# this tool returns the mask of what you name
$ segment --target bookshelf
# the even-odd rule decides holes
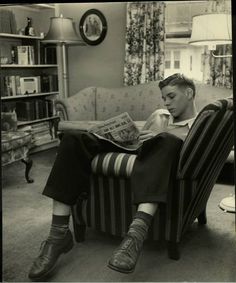
[[[59,95],[58,84],[58,67],[57,62],[46,63],[45,48],[41,41],[44,38],[40,36],[27,36],[18,34],[0,33],[0,52],[1,60],[0,64],[1,82],[1,101],[2,111],[6,112],[15,110],[17,114],[18,120],[17,126],[19,130],[31,131],[33,139],[31,151],[29,152],[34,153],[54,147],[58,145],[59,141],[57,137],[57,126],[59,119],[55,112],[54,99]],[[33,53],[33,64],[18,64],[18,62],[11,62],[11,51],[14,45],[17,53],[17,46],[32,46]],[[28,92],[22,93],[24,88],[21,83],[16,83],[22,78],[26,79],[32,77],[37,83],[37,89],[36,93],[26,93]],[[7,62],[2,61],[3,57],[7,58]],[[29,59],[29,54],[26,55]],[[18,52],[16,55],[16,60],[17,58]],[[34,119],[31,118],[33,114]],[[28,116],[28,112],[31,114]]]
[[[53,120],[55,119],[58,120],[61,118],[58,116],[52,116],[54,117],[49,117],[40,119],[25,121],[18,121],[17,123],[18,127],[28,125],[35,124],[41,122]]]
[[[38,40],[42,40],[43,38],[44,37],[38,36],[30,36],[17,34],[5,33],[0,33],[0,37],[7,38],[22,39]]]
[[[56,68],[59,66],[56,64],[41,64],[27,65],[11,64],[3,64],[2,63],[1,68]]]
[[[57,95],[59,94],[57,90],[56,92],[48,92],[44,93],[30,94],[21,95],[5,97],[1,97],[1,100],[4,101],[11,101],[20,99],[24,99],[33,98],[46,96],[53,95]]]

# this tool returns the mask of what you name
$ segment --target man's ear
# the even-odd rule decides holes
[[[187,88],[186,89],[186,95],[188,99],[193,99],[193,90],[189,87]]]

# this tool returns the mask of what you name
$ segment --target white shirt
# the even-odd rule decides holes
[[[194,117],[190,119],[185,120],[178,122],[174,122],[174,118],[173,117],[168,110],[164,109],[158,109],[152,113],[147,120],[143,128],[143,130],[150,130],[157,134],[161,133],[162,132],[168,132],[174,129],[188,126],[188,130],[190,129],[193,123],[197,116]]]

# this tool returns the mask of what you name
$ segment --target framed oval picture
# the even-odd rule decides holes
[[[79,24],[79,28],[81,36],[86,43],[90,45],[97,45],[101,43],[104,39],[106,35],[107,31],[107,24],[106,20],[104,16],[99,10],[95,9],[91,9],[84,13],[84,14],[81,19]]]

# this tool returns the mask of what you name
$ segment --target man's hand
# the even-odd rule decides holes
[[[155,133],[150,130],[143,130],[141,131],[140,132],[139,140],[142,141],[149,139],[155,136],[157,134]]]

